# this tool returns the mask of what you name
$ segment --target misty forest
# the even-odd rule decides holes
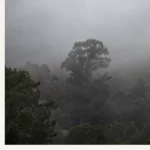
[[[150,36],[149,24],[150,26],[150,1],[146,0],[128,0],[120,2],[119,0],[108,1],[108,0],[54,0],[6,0],[5,4],[6,12],[6,34],[5,38],[6,42],[5,53],[5,144],[106,144],[150,144],[150,44],[149,40]]]

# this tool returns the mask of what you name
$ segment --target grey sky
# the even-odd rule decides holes
[[[112,66],[125,64],[136,63],[146,61],[150,56],[150,1],[148,0],[6,0],[6,61],[10,64],[19,65],[27,61],[43,63],[49,63],[51,66],[55,64],[58,65],[62,62],[76,41],[85,40],[88,38],[94,38],[103,42],[110,52],[110,55],[112,59]]]

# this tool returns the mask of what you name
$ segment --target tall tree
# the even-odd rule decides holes
[[[94,39],[88,39],[88,40],[81,42],[76,42],[73,47],[73,48],[69,54],[68,53],[68,57],[61,65],[61,69],[65,68],[69,73],[70,71],[70,75],[67,80],[67,86],[68,84],[67,93],[67,99],[69,99],[73,105],[73,108],[71,113],[71,117],[74,121],[75,125],[82,122],[86,122],[89,120],[89,116],[93,116],[90,111],[89,109],[91,104],[90,104],[92,101],[92,104],[97,103],[98,108],[97,111],[99,111],[99,110],[104,103],[104,101],[108,98],[109,92],[109,88],[107,83],[106,85],[106,81],[110,79],[106,73],[104,76],[99,76],[99,79],[93,81],[92,74],[99,69],[108,67],[109,63],[110,63],[110,59],[108,56],[109,53],[107,49],[103,44],[102,42]],[[99,114],[100,113],[96,113],[96,115]]]

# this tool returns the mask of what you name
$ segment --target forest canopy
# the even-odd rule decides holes
[[[94,39],[88,39],[85,41],[75,42],[72,49],[69,53],[67,57],[60,66],[61,69],[64,69],[70,74],[66,74],[65,78],[59,78],[60,74],[54,74],[50,69],[46,63],[41,65],[34,63],[28,62],[23,66],[19,68],[12,68],[5,66],[5,117],[5,143],[8,144],[150,144],[150,85],[147,81],[148,78],[142,77],[137,79],[132,86],[130,81],[123,83],[124,78],[117,75],[117,83],[116,80],[116,76],[103,71],[103,69],[108,67],[111,61],[108,50],[101,41]],[[120,83],[128,84],[129,89],[123,89]],[[149,77],[149,73],[145,72],[146,76]]]

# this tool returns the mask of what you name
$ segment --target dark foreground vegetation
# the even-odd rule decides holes
[[[43,64],[44,65],[33,64],[29,62],[24,66],[19,69],[13,69],[6,66],[5,71],[6,96],[5,99],[6,113],[5,124],[5,143],[8,144],[150,144],[150,85],[147,81],[150,76],[149,72],[145,72],[146,75],[136,80],[133,86],[131,85],[132,79],[125,83],[129,86],[129,90],[125,90],[119,85],[124,79],[118,77],[118,80],[113,80],[116,76],[101,72],[102,68],[107,68],[112,60],[109,57],[109,52],[102,42],[92,39],[82,42],[76,42],[67,57],[61,65],[61,69],[64,69],[70,74],[64,78],[59,79],[59,76],[53,75],[47,65]],[[114,88],[109,88],[112,87],[119,87],[119,90]]]

